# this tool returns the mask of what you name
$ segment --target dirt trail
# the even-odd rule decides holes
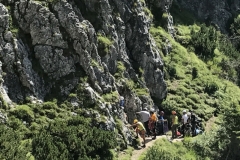
[[[132,153],[132,155],[131,160],[138,160],[140,156],[152,146],[153,146],[153,145],[157,139],[164,138],[166,138],[166,135],[161,135],[163,136],[157,136],[155,140],[153,140],[149,137],[146,138],[146,146],[145,148],[141,148],[141,146],[139,149],[135,149]],[[177,142],[182,141],[182,139],[174,139],[173,142]],[[167,138],[170,138],[168,135]]]
[[[147,137],[146,140],[146,147],[144,148],[135,149],[132,153],[132,155],[131,160],[138,160],[142,154],[148,150],[152,145],[153,147],[153,145],[157,139],[163,138],[167,138],[170,139],[170,136],[163,135],[161,136],[157,136],[156,140],[152,140],[151,138]],[[216,117],[212,117],[207,121],[205,129],[206,133],[207,132],[211,130],[214,125],[214,123],[216,119]],[[176,139],[175,139],[171,142],[179,142],[183,140],[183,138],[178,138]]]
[[[143,153],[147,151],[150,147],[154,145],[155,141],[158,139],[162,138],[166,138],[170,139],[170,136],[163,135],[161,136],[157,136],[156,140],[154,140],[153,140],[149,137],[146,138],[146,147],[144,148],[135,149],[132,153],[132,155],[131,160],[138,160]],[[207,132],[211,130],[213,126],[216,119],[216,117],[212,117],[207,121],[205,129],[206,133]],[[171,142],[179,142],[183,140],[183,138],[178,138],[176,139],[175,139]]]

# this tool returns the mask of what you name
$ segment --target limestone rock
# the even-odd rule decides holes
[[[0,123],[6,123],[8,119],[6,115],[1,112],[0,113]]]
[[[229,1],[227,0],[180,0],[175,1],[182,7],[183,7],[190,10],[191,12],[201,19],[209,23],[212,23],[218,26],[222,32],[227,33],[227,27],[228,21],[232,18],[234,18],[236,14],[239,14],[240,2],[240,1],[236,0],[234,0],[229,3]]]
[[[1,93],[4,99],[7,103],[12,101],[18,103],[29,99],[31,103],[42,103],[47,95],[60,96],[64,99],[68,99],[74,110],[80,110],[84,112],[84,116],[96,119],[96,126],[106,130],[114,130],[116,126],[114,117],[118,117],[124,124],[131,123],[136,118],[135,112],[141,110],[145,103],[150,108],[154,104],[150,96],[161,99],[166,97],[167,90],[165,82],[163,78],[163,62],[160,56],[159,51],[154,41],[151,37],[149,31],[152,20],[152,16],[146,10],[146,4],[139,0],[135,1],[123,0],[88,0],[74,1],[60,0],[53,3],[23,0],[19,1],[12,1],[2,0],[0,3],[0,52],[1,62],[0,73],[1,77],[0,86]],[[117,103],[117,99],[110,102],[105,102],[102,95],[114,93],[125,97],[125,102],[124,109]],[[138,83],[141,88],[146,90],[146,95],[137,95],[134,90],[127,85],[130,83]],[[123,135],[130,144],[132,134],[127,127],[123,125]],[[78,86],[82,87],[82,96],[73,97],[68,97]],[[100,36],[107,42],[104,49],[105,54],[101,54],[100,45]],[[13,32],[10,20],[14,21],[17,33]],[[9,3],[14,14],[10,13],[6,7]],[[80,79],[84,77],[88,77],[87,82],[82,82]],[[97,111],[92,111],[87,108],[92,105]],[[156,5],[165,6],[160,0]],[[119,79],[115,78],[117,73],[121,76]],[[79,112],[72,111],[72,116]],[[143,71],[140,76],[139,70]]]

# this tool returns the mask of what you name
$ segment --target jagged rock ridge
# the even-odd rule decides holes
[[[116,114],[124,121],[123,113],[118,104],[107,104],[101,101],[101,95],[115,91],[125,97],[125,107],[130,123],[133,119],[136,111],[147,105],[152,108],[153,102],[150,96],[160,99],[165,98],[167,91],[163,76],[163,62],[153,39],[149,33],[149,29],[152,21],[151,15],[147,11],[146,5],[144,1],[137,0],[133,1],[125,0],[121,1],[117,0],[79,0],[74,1],[58,0],[50,2],[21,0],[12,1],[0,0],[0,32],[1,88],[2,98],[9,103],[12,101],[17,103],[24,102],[28,96],[35,102],[42,101],[50,95],[67,96],[80,83],[79,79],[85,76],[89,77],[89,84],[85,84],[84,89],[89,95],[90,103],[94,103],[98,102],[99,108],[105,110],[107,118],[105,125],[111,129],[114,125],[113,114]],[[123,89],[130,80],[134,82],[138,82],[141,88],[146,88],[147,95],[137,95],[132,89]],[[117,73],[119,63],[123,65],[125,69],[120,80],[113,76]],[[74,100],[73,105],[77,107],[81,106],[78,100]]]

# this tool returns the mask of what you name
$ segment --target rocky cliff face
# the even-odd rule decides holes
[[[221,31],[226,33],[227,31],[228,23],[231,19],[236,17],[236,15],[240,13],[240,1],[238,0],[177,0],[173,1],[176,2],[182,7],[191,11],[196,15],[202,20],[216,24],[220,29]]]
[[[152,19],[151,14],[147,8],[145,2],[140,0],[129,1],[129,0],[61,0],[48,1],[10,0],[0,0],[0,31],[1,91],[3,99],[7,102],[23,103],[29,97],[33,102],[42,101],[50,96],[58,96],[63,97],[69,95],[74,88],[80,83],[80,79],[87,76],[89,80],[84,86],[83,92],[86,92],[91,103],[99,102],[99,108],[106,108],[108,115],[110,121],[112,111],[122,113],[116,110],[121,110],[117,104],[108,105],[101,101],[101,96],[105,94],[115,92],[125,97],[125,109],[131,122],[135,116],[135,111],[139,110],[145,105],[151,106],[153,103],[151,97],[162,99],[166,96],[167,89],[163,77],[163,62],[154,41],[149,34],[149,29]],[[140,94],[138,90],[144,90],[145,94]],[[83,107],[80,103],[74,103],[74,105]],[[123,118],[121,113],[119,117]]]

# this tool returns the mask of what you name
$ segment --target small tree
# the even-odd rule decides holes
[[[193,67],[192,72],[192,79],[194,79],[198,77],[198,71],[196,67]]]

